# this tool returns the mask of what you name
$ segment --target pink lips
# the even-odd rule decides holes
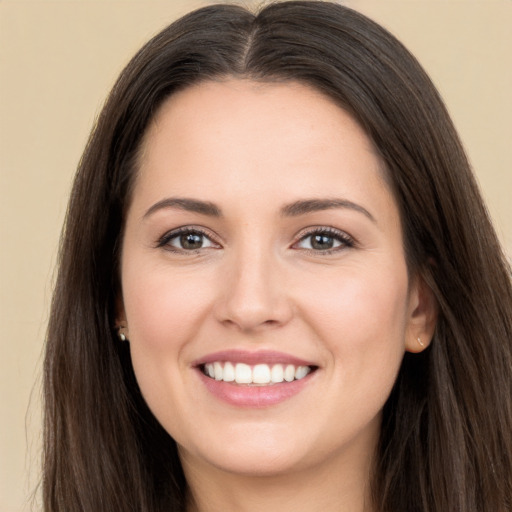
[[[254,365],[262,363],[271,364],[292,364],[296,366],[315,366],[314,363],[280,352],[274,351],[260,351],[252,352],[240,350],[228,350],[213,353],[206,356],[193,362],[192,365],[197,366],[218,361],[222,362],[227,361],[231,361],[243,363],[250,365]]]
[[[260,386],[256,385],[242,385],[230,382],[219,381],[206,376],[202,369],[205,364],[217,362],[225,362],[244,363],[248,365],[266,364],[270,365],[277,364],[291,364],[295,366],[306,366],[317,367],[313,363],[284,353],[273,351],[261,351],[253,352],[237,350],[229,350],[209,354],[193,363],[200,379],[210,393],[220,400],[236,407],[263,408],[278,404],[296,395],[306,387],[314,377],[315,371],[300,380]]]

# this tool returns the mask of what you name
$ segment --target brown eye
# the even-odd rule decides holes
[[[352,247],[354,246],[354,240],[345,233],[331,228],[318,230],[305,235],[295,244],[294,248],[303,249],[310,251],[321,253],[324,252],[335,252],[342,249]]]
[[[157,246],[162,247],[175,252],[184,251],[195,251],[207,248],[219,247],[206,235],[199,231],[192,229],[182,229],[182,230],[171,232],[167,234],[158,242]]]
[[[186,233],[179,236],[179,243],[182,249],[189,250],[195,250],[199,249],[203,247],[204,240],[205,236],[200,234],[194,233]]]
[[[317,234],[311,236],[310,241],[311,248],[315,250],[325,250],[332,249],[335,243],[335,239],[331,236],[328,236],[324,234]]]

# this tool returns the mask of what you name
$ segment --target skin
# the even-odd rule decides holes
[[[367,483],[381,423],[381,411],[393,385],[405,350],[419,352],[429,344],[435,322],[435,307],[431,292],[419,278],[408,275],[398,208],[383,175],[382,165],[366,135],[356,122],[328,98],[306,86],[294,83],[266,84],[236,79],[195,85],[170,97],[163,105],[146,132],[124,236],[121,266],[122,293],[118,318],[129,341],[135,373],[145,399],[158,420],[177,442],[190,489],[190,510],[212,511],[291,510],[372,511]],[[235,407],[210,394],[194,364],[205,355],[228,348],[253,352],[276,350],[312,362],[317,368],[299,393],[275,405],[261,408]],[[336,198],[346,203],[291,215],[282,209],[298,201]],[[170,198],[187,198],[214,204],[221,214],[217,216],[160,202]],[[185,249],[173,230],[184,227],[201,231],[198,249]],[[332,247],[322,251],[312,246],[311,230],[324,233]]]

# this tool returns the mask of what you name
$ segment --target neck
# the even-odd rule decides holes
[[[282,512],[372,512],[369,481],[370,471],[370,461],[360,461],[355,464],[353,460],[345,467],[341,468],[339,458],[333,456],[331,461],[299,470],[277,475],[243,475],[230,473],[218,468],[203,466],[181,457],[189,486],[189,501],[188,512],[260,512],[264,510],[278,510]]]

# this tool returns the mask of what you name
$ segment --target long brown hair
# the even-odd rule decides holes
[[[501,512],[512,511],[512,296],[510,270],[501,251],[454,127],[432,83],[410,53],[383,28],[348,8],[329,2],[292,1],[268,5],[256,15],[237,6],[218,5],[197,10],[169,26],[143,47],[123,71],[102,110],[78,167],[62,239],[59,267],[48,332],[45,366],[45,440],[43,489],[45,512],[149,512],[185,510],[186,485],[174,441],[157,422],[142,399],[132,369],[128,344],[119,343],[114,333],[115,305],[118,292],[118,253],[135,173],[137,152],[146,127],[163,101],[175,91],[201,81],[235,76],[264,81],[299,81],[320,90],[353,115],[378,149],[401,212],[409,271],[421,274],[434,292],[439,305],[439,318],[432,345],[420,355],[406,354],[396,384],[384,408],[382,432],[372,482],[375,509],[381,512]]]

